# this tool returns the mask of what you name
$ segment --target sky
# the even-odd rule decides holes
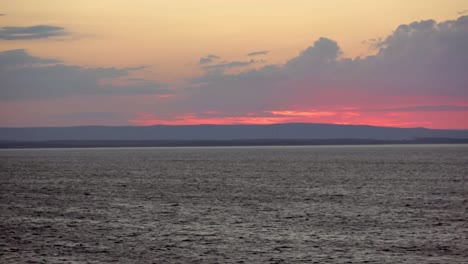
[[[0,1],[0,127],[44,127],[94,125],[151,125],[313,123],[323,123],[447,129],[468,129],[468,0],[327,0],[242,0],[230,1],[208,0],[83,0],[79,1],[45,0]]]

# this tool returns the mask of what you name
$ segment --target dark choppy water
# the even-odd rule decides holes
[[[468,263],[468,145],[427,146],[266,147],[188,148],[0,150],[0,263],[91,263],[108,262],[131,263],[406,263]]]

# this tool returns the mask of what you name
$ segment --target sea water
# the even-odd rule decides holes
[[[468,257],[468,145],[391,145],[381,146],[242,147],[61,149],[0,150],[0,263],[6,263],[209,263],[466,263]]]

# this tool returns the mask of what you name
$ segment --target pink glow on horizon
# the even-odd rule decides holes
[[[128,121],[135,125],[141,126],[160,125],[190,125],[209,124],[218,125],[241,124],[269,124],[289,122],[287,118],[275,117],[263,117],[259,116],[255,117],[249,116],[242,116],[220,117],[199,117],[193,113],[182,114],[170,119],[162,119],[155,116],[151,114],[143,113],[137,113],[138,117]]]
[[[313,117],[330,116],[334,116],[338,113],[334,112],[326,111],[318,111],[314,110],[310,111],[298,111],[289,110],[285,110],[281,111],[266,111],[274,115],[284,116],[301,117]]]
[[[463,98],[423,98],[419,97],[389,98],[376,97],[359,103],[353,96],[348,96],[354,103],[335,103],[331,101],[323,100],[312,109],[305,104],[292,104],[276,108],[255,111],[251,108],[246,108],[244,112],[236,112],[234,108],[229,112],[217,107],[211,107],[204,109],[198,109],[190,104],[184,105],[176,100],[182,100],[177,96],[170,98],[159,98],[160,95],[137,95],[135,96],[116,96],[103,103],[104,96],[87,96],[24,102],[9,102],[0,106],[0,111],[7,114],[2,116],[0,121],[3,127],[66,126],[99,125],[117,126],[130,124],[140,126],[161,124],[170,125],[223,124],[264,124],[287,123],[321,123],[363,125],[407,127],[424,127],[438,129],[468,129],[468,105]],[[436,108],[443,105],[452,106],[453,110],[427,110],[432,106]],[[418,107],[429,106],[422,110],[404,110],[409,107]]]
[[[279,111],[266,111],[258,113],[247,113],[243,115],[229,116],[222,116],[222,113],[217,111],[205,111],[205,114],[216,114],[216,116],[200,116],[195,113],[187,113],[168,118],[159,117],[149,113],[136,113],[137,117],[128,121],[132,124],[140,126],[159,125],[187,125],[210,124],[216,125],[241,124],[267,124],[290,123],[322,123],[356,125],[366,125],[392,127],[422,127],[440,129],[466,129],[468,126],[468,111],[402,112],[391,112],[342,111],[310,111],[283,110]]]

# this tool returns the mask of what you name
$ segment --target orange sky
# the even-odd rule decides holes
[[[323,36],[336,40],[342,48],[346,56],[361,56],[373,51],[364,42],[370,39],[386,36],[400,24],[425,19],[445,20],[457,17],[459,12],[468,9],[468,3],[464,0],[397,0],[385,1],[363,0],[340,0],[320,1],[298,0],[287,1],[263,0],[254,1],[246,0],[231,1],[205,0],[196,1],[188,0],[171,1],[149,0],[83,0],[79,1],[41,0],[40,4],[31,0],[14,0],[0,3],[0,11],[8,15],[1,17],[0,26],[28,26],[38,24],[49,24],[65,26],[72,34],[66,37],[67,41],[56,40],[0,42],[0,51],[16,48],[27,48],[32,54],[61,59],[74,64],[93,66],[119,66],[152,65],[154,73],[148,74],[150,78],[176,81],[179,77],[195,76],[200,73],[196,66],[198,58],[212,52],[229,60],[242,59],[246,53],[258,50],[272,50],[267,62],[274,63],[283,62],[295,55],[316,39]]]

